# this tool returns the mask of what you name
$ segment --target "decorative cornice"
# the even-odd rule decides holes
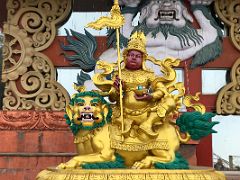
[[[240,1],[238,0],[215,0],[215,9],[217,13],[221,20],[227,24],[229,27],[230,25],[230,29],[229,31],[231,40],[235,47],[240,51],[240,11]]]
[[[0,111],[0,130],[69,130],[69,128],[65,121],[64,116],[64,112],[56,112],[49,111],[51,112],[45,111]]]
[[[3,48],[3,66],[2,79],[5,84],[5,89],[3,101],[3,110],[45,110],[60,111],[64,110],[66,105],[69,101],[69,96],[67,92],[55,79],[55,69],[51,60],[47,56],[40,52],[50,46],[56,36],[57,29],[57,25],[64,21],[71,12],[72,0],[60,0],[56,1],[48,0],[23,1],[19,0],[7,0],[8,18],[4,26],[5,41]]]
[[[231,73],[231,82],[222,88],[219,93],[218,96],[216,104],[217,113],[219,114],[226,115],[233,114],[240,115],[240,58],[238,58],[232,68]]]

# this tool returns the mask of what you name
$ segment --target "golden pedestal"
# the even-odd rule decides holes
[[[70,169],[60,170],[53,168],[49,168],[46,170],[41,171],[38,175],[36,179],[39,180],[204,180],[225,180],[226,178],[222,172],[218,172],[211,168],[201,167],[193,167],[188,170],[179,170],[145,169],[138,170],[130,169],[114,169],[108,170],[104,169],[104,170],[100,169],[96,170],[96,169],[92,170],[80,169]]]

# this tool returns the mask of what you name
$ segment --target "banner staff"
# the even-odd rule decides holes
[[[113,29],[117,30],[116,31],[116,37],[117,41],[116,43],[117,47],[118,65],[118,75],[120,80],[119,84],[120,102],[119,100],[120,106],[120,116],[122,125],[121,129],[123,134],[124,130],[124,126],[123,111],[123,98],[122,81],[121,64],[120,45],[120,27],[122,27],[124,23],[124,18],[121,13],[119,5],[118,0],[114,0],[114,4],[110,12],[110,17],[106,17],[104,16],[99,18],[99,19],[94,22],[89,23],[87,26],[97,30],[100,30],[105,27]]]

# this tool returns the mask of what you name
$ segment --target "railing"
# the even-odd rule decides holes
[[[225,170],[232,171],[240,171],[240,156],[235,156],[229,155],[229,159],[228,161],[222,158],[218,155],[214,153],[213,154],[213,165],[215,169],[220,170],[227,171]]]

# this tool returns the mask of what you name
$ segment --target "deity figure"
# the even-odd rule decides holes
[[[84,91],[84,88],[80,88],[82,92],[75,94],[72,99],[66,110],[66,119],[75,137],[75,142],[77,145],[78,155],[74,157],[69,161],[58,166],[59,169],[74,168],[131,168],[135,169],[152,168],[188,168],[188,164],[186,160],[176,152],[179,148],[180,144],[188,142],[190,138],[199,139],[215,131],[211,129],[216,123],[207,121],[215,115],[211,113],[204,113],[204,107],[198,104],[196,109],[202,112],[183,113],[175,122],[175,117],[179,115],[179,110],[181,106],[185,91],[183,83],[176,83],[176,73],[172,66],[176,66],[180,63],[178,59],[169,58],[161,61],[149,56],[148,56],[145,46],[146,40],[143,32],[135,32],[131,37],[126,48],[123,52],[123,64],[117,68],[115,63],[109,64],[101,60],[97,64],[102,71],[94,75],[93,81],[100,90],[94,91]],[[162,76],[157,76],[149,69],[145,65],[146,58],[156,65],[162,70]],[[185,97],[185,105],[189,106],[190,98]],[[107,103],[103,96],[109,97],[112,104]],[[183,138],[181,132],[186,135]],[[173,94],[173,90],[178,92]]]
[[[155,75],[154,72],[147,68],[146,67],[145,63],[148,56],[146,51],[145,44],[146,40],[144,35],[142,32],[138,32],[133,35],[128,44],[128,46],[123,52],[124,66],[121,72],[122,72],[123,94],[124,119],[125,125],[125,133],[129,132],[132,125],[137,125],[148,135],[155,136],[159,133],[155,133],[152,128],[156,122],[158,125],[162,124],[167,114],[176,108],[176,101],[173,97],[168,91],[164,83],[163,79]],[[116,101],[119,105],[119,84],[118,71],[115,71],[113,77],[114,83],[109,93],[110,101]],[[119,118],[116,117],[115,120]]]

